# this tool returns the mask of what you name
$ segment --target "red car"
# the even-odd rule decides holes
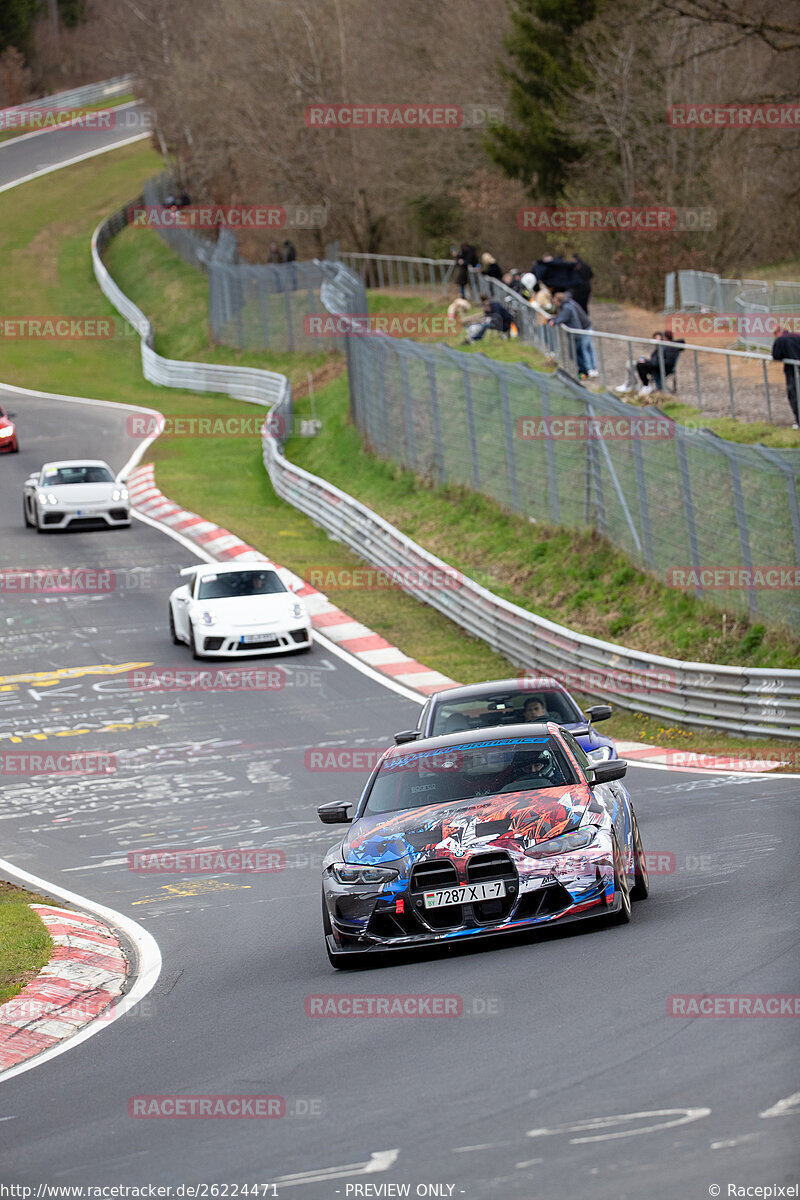
[[[16,453],[19,449],[15,424],[11,419],[11,415],[6,413],[4,409],[0,406],[0,453],[5,452]]]

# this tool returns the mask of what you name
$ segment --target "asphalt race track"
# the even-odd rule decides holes
[[[121,143],[144,132],[147,128],[145,111],[140,104],[133,103],[109,110],[113,114],[114,129],[69,128],[19,136],[0,143],[0,191],[28,176],[77,157]]]
[[[647,850],[674,857],[627,928],[573,928],[487,949],[399,959],[390,966],[339,974],[328,967],[321,936],[319,860],[337,833],[316,822],[316,804],[359,795],[362,773],[309,771],[306,752],[319,746],[376,748],[411,721],[417,707],[317,644],[309,654],[247,662],[279,673],[273,691],[138,691],[128,683],[130,664],[191,667],[188,648],[172,646],[166,629],[167,595],[193,554],[162,533],[136,521],[130,530],[39,536],[21,525],[21,482],[45,460],[77,453],[105,458],[118,470],[136,445],[125,437],[125,412],[0,394],[17,418],[22,453],[0,459],[0,567],[101,568],[114,573],[116,587],[98,595],[2,597],[4,658],[0,672],[0,750],[103,750],[117,755],[117,771],[107,776],[7,778],[0,815],[0,855],[25,870],[133,917],[158,940],[165,964],[157,986],[135,1010],[78,1046],[0,1085],[0,1181],[19,1184],[277,1184],[277,1194],[328,1200],[340,1196],[404,1194],[353,1188],[408,1184],[409,1194],[483,1198],[700,1198],[713,1186],[790,1184],[797,1158],[796,1107],[779,1105],[797,1092],[797,1044],[790,1019],[671,1018],[666,1007],[671,994],[790,994],[797,989],[796,821],[798,781],[630,768],[627,778]],[[130,850],[168,847],[270,847],[286,853],[286,869],[274,873],[184,877],[135,873],[126,866]],[[172,1094],[283,1096],[286,1115],[272,1120],[135,1119],[127,1115],[129,1097]],[[325,994],[457,996],[464,1014],[453,1018],[314,1018],[306,1015],[305,998]]]

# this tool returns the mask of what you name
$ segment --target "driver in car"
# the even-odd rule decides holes
[[[525,702],[523,709],[523,720],[527,723],[539,722],[547,719],[547,709],[541,697],[529,697]]]

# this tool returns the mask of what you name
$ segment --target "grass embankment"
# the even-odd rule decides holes
[[[128,229],[110,247],[107,262],[113,276],[155,323],[158,352],[171,356],[258,366],[283,371],[293,378],[299,415],[311,414],[303,386],[308,369],[315,371],[317,412],[325,422],[320,438],[290,441],[288,455],[359,497],[445,559],[519,603],[586,632],[680,657],[761,665],[800,665],[800,641],[741,622],[729,622],[723,635],[720,611],[665,588],[640,572],[593,534],[534,526],[474,493],[426,487],[419,479],[365,453],[355,430],[347,424],[347,389],[340,359],[330,355],[241,354],[208,344],[205,278],[171,253],[151,231]],[[7,284],[1,304],[4,312],[106,315],[112,311],[93,282],[88,250],[88,238],[96,222],[140,190],[141,180],[160,165],[152,152],[137,145],[38,181],[34,190],[0,196],[0,253],[5,257]],[[260,445],[251,439],[162,439],[154,448],[160,486],[171,498],[227,527],[299,573],[357,566],[359,561],[300,514],[275,497],[261,463]],[[231,400],[154,388],[142,380],[137,337],[124,336],[109,342],[12,343],[3,376],[11,383],[154,406],[169,416],[252,415],[252,406]],[[332,600],[414,657],[463,682],[514,673],[508,662],[434,612],[400,592],[327,589]],[[662,723],[619,711],[607,727],[614,736],[702,750],[755,748],[753,742],[662,727]],[[785,744],[758,741],[758,749]]]
[[[34,903],[49,903],[47,898],[24,890],[0,879],[0,1004],[15,996],[48,963],[52,950],[52,940],[40,917],[28,906]]]
[[[90,105],[70,106],[63,110],[73,116],[93,113],[118,107],[133,102],[136,98],[130,93],[116,97],[108,98]],[[39,132],[41,128],[50,129],[59,127],[49,123],[45,125],[32,126],[26,125],[0,130],[0,142],[10,140],[32,132]],[[44,109],[48,107],[46,103],[48,98],[43,98],[38,101],[31,101],[30,105],[34,108]]]

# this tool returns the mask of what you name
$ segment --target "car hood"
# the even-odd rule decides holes
[[[342,844],[344,861],[355,863],[380,863],[408,857],[439,856],[462,857],[487,846],[521,851],[528,845],[577,829],[591,799],[590,789],[583,783],[568,786],[497,795],[361,818],[351,826]]]
[[[59,501],[70,504],[79,504],[100,503],[110,498],[113,490],[121,485],[111,482],[89,484],[73,484],[58,486],[50,486],[46,483],[42,485],[37,485],[37,491],[56,494]]]
[[[296,603],[300,603],[292,593],[275,593],[257,596],[199,599],[192,602],[197,611],[212,610],[221,624],[230,622],[242,625],[268,627],[270,624],[293,619],[293,608]]]

